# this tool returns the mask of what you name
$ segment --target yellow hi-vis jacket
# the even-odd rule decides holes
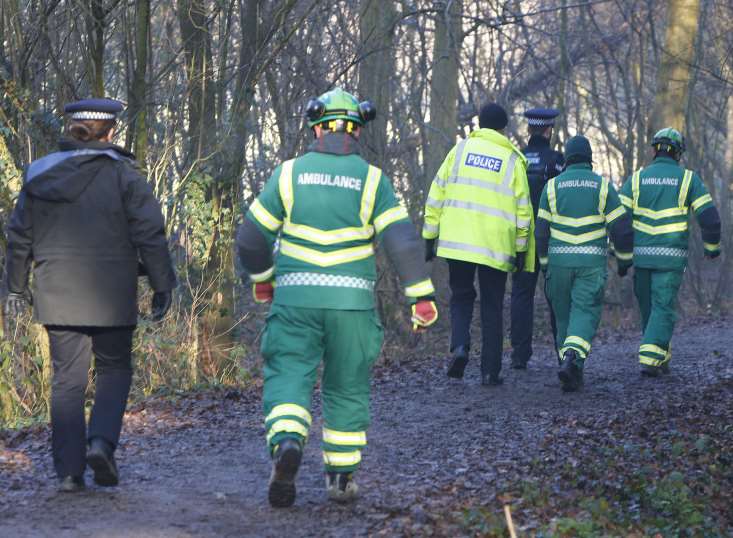
[[[425,220],[422,234],[425,239],[438,239],[437,256],[445,258],[473,262],[509,272],[514,270],[516,252],[527,252],[524,271],[533,272],[535,267],[534,222],[526,173],[527,159],[502,133],[489,129],[479,129],[460,142],[450,151],[433,180],[425,208]]]

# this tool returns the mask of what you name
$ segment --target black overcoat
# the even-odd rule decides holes
[[[176,286],[176,280],[166,240],[162,212],[150,186],[136,168],[133,155],[118,146],[99,142],[83,143],[72,140],[61,140],[59,151],[30,163],[25,172],[23,186],[7,228],[6,285],[9,292],[22,293],[27,289],[29,273],[33,269],[34,317],[40,323],[46,325],[83,326],[123,326],[137,324],[137,279],[139,258],[146,268],[151,286],[156,291],[167,291]]]

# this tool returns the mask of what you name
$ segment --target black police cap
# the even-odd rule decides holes
[[[65,113],[70,115],[73,119],[80,120],[112,120],[116,119],[117,115],[124,110],[124,106],[121,102],[110,99],[86,99],[67,104],[64,109]]]
[[[534,108],[526,111],[524,115],[528,120],[528,124],[531,126],[554,126],[554,119],[559,115],[560,111],[553,108]]]

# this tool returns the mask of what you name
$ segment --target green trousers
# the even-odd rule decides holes
[[[545,281],[545,290],[556,320],[556,345],[559,346],[558,356],[561,360],[565,352],[572,349],[576,352],[579,359],[578,366],[582,367],[591,349],[591,343],[600,321],[607,274],[606,267],[565,267],[550,264],[548,268]]]
[[[671,340],[676,320],[676,303],[677,295],[683,279],[683,271],[646,269],[635,268],[634,277],[634,291],[638,301],[640,309],[643,335],[639,351],[639,359],[641,364],[659,367],[665,365],[671,358]]]
[[[366,430],[370,422],[369,403],[371,367],[378,356],[383,342],[383,331],[375,310],[351,311],[273,305],[269,314],[261,348],[264,359],[264,380],[263,399],[267,440],[271,451],[285,437],[297,438],[303,445],[307,439],[311,420],[310,412],[313,389],[317,379],[319,365],[323,362],[322,384],[323,432],[323,456],[327,471],[351,472],[357,469],[361,460],[361,450],[366,444]]]

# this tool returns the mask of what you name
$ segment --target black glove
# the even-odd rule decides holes
[[[145,266],[141,261],[138,261],[137,272],[137,276],[139,277],[148,276],[147,268]]]
[[[429,262],[436,257],[435,247],[436,239],[427,239],[425,242],[425,262]]]
[[[620,277],[625,277],[627,274],[630,267],[629,265],[623,265],[619,264],[617,268],[617,272]]]
[[[516,272],[519,272],[523,271],[525,266],[527,253],[525,252],[517,252],[515,256],[515,264]]]
[[[720,256],[721,252],[719,249],[718,250],[712,251],[707,251],[704,253],[704,257],[710,259],[714,259]]]
[[[22,314],[25,312],[28,306],[29,302],[24,294],[16,293],[9,293],[3,306],[3,316],[4,326],[3,328],[6,334],[10,334],[10,321],[15,320]]]
[[[155,292],[152,299],[151,310],[151,317],[152,321],[157,322],[163,319],[170,308],[172,303],[172,291],[165,291],[163,292]]]

